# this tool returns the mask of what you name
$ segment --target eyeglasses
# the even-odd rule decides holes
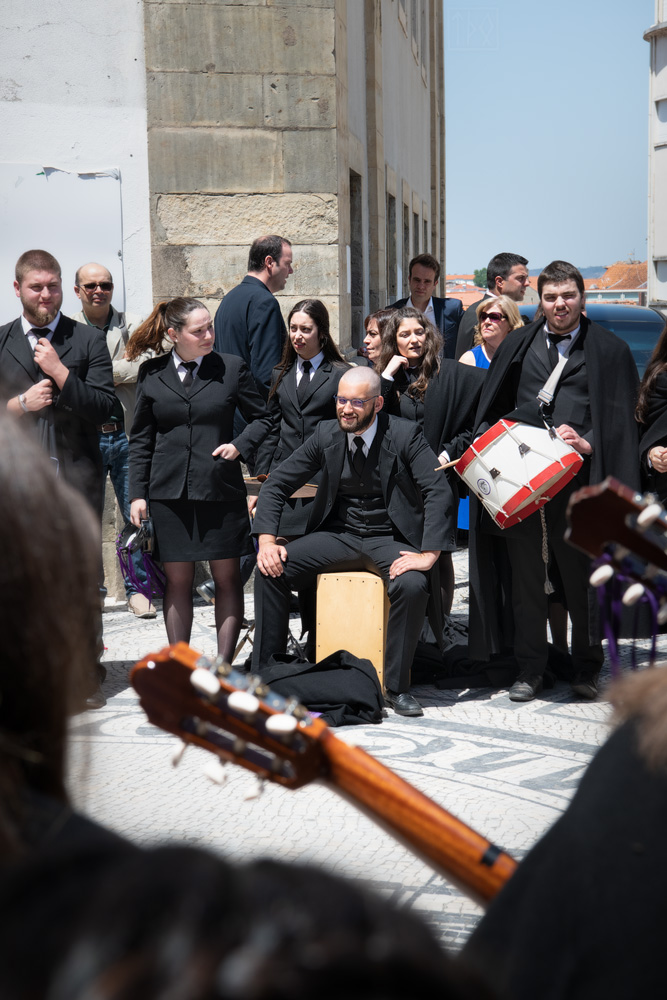
[[[349,399],[345,397],[334,395],[333,398],[337,404],[344,407],[348,403],[355,409],[362,409],[365,403],[379,397],[376,395],[363,399]]]
[[[482,320],[488,319],[497,322],[504,320],[507,318],[504,314],[496,312],[484,312],[481,317]]]
[[[88,292],[93,292],[97,288],[104,292],[110,292],[113,288],[113,283],[109,281],[103,281],[99,282],[92,282],[86,283],[81,286]]]

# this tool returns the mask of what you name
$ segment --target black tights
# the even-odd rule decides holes
[[[210,568],[215,587],[215,621],[217,636],[218,653],[228,662],[232,661],[243,617],[243,593],[241,581],[239,557],[210,561]],[[163,605],[163,611],[169,644],[181,641],[190,643],[193,617],[192,591],[194,580],[195,564],[191,562],[164,562],[166,584]]]

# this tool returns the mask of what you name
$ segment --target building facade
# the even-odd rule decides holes
[[[650,45],[649,124],[649,195],[648,218],[648,304],[667,308],[667,204],[667,0],[655,0],[655,24],[645,32],[644,37]]]

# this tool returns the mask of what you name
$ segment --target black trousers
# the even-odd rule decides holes
[[[539,512],[532,514],[522,523],[506,530],[504,534],[512,570],[512,604],[514,619],[514,651],[521,673],[542,675],[546,667],[548,651],[547,638],[548,596],[545,592],[545,567],[542,555],[542,526]],[[575,672],[588,674],[600,671],[604,658],[601,643],[591,640],[591,634],[595,632],[594,605],[588,582],[590,571],[590,558],[564,540],[567,502],[579,483],[571,483],[544,507],[547,525],[548,548],[561,576],[567,609],[572,622],[571,652]]]
[[[425,615],[429,594],[428,574],[418,571],[410,571],[390,580],[389,568],[402,551],[417,551],[403,541],[397,541],[390,536],[362,537],[342,531],[317,531],[288,543],[286,547],[288,556],[281,577],[269,577],[257,572],[255,578],[255,607],[256,637],[253,649],[252,668],[260,672],[260,666],[268,661],[272,654],[285,651],[288,631],[290,596],[292,590],[315,589],[317,574],[324,572],[343,572],[349,570],[364,570],[378,575],[387,583],[390,606],[388,621],[384,674],[386,687],[398,693],[408,691],[411,666]],[[341,622],[340,648],[347,648],[347,636],[354,631],[354,621]],[[357,612],[362,616],[365,608],[360,607]]]

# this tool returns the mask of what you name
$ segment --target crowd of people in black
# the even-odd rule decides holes
[[[201,852],[177,848],[142,851],[71,811],[65,779],[68,716],[95,702],[100,650],[100,514],[104,483],[101,438],[126,429],[113,387],[137,378],[129,440],[129,517],[136,525],[150,509],[166,577],[165,621],[170,642],[190,638],[194,562],[206,558],[214,579],[218,652],[230,658],[242,617],[240,562],[257,538],[258,651],[280,633],[292,588],[308,598],[321,567],[369,568],[386,579],[391,606],[389,650],[401,648],[387,672],[386,702],[402,715],[420,714],[406,667],[428,605],[434,622],[450,608],[458,482],[443,468],[501,419],[535,420],[536,396],[557,369],[556,391],[538,414],[583,459],[577,475],[544,509],[503,532],[474,497],[471,518],[471,636],[482,657],[513,649],[519,671],[509,696],[520,702],[537,696],[543,681],[547,658],[545,564],[572,624],[573,691],[583,698],[596,697],[602,650],[589,592],[587,559],[563,543],[566,501],[576,487],[611,474],[637,489],[642,481],[664,499],[667,470],[666,383],[667,331],[661,336],[641,383],[626,343],[587,320],[582,275],[568,262],[553,261],[537,279],[542,314],[528,326],[515,320],[527,261],[512,254],[489,269],[489,293],[475,308],[472,345],[453,327],[460,312],[433,298],[433,258],[416,258],[414,296],[366,319],[367,364],[344,361],[331,337],[324,303],[308,298],[292,308],[276,365],[267,366],[266,346],[283,322],[275,296],[291,274],[292,251],[284,237],[266,237],[252,246],[248,274],[235,294],[237,315],[214,325],[204,303],[183,297],[162,303],[134,329],[111,308],[112,276],[77,272],[86,322],[63,317],[60,267],[46,251],[27,251],[17,262],[15,284],[23,314],[0,329],[0,368],[7,413],[0,422],[0,533],[3,551],[0,598],[4,651],[0,661],[0,891],[2,916],[0,995],[9,998],[292,998],[314,989],[327,996],[399,997],[432,988],[451,997],[583,997],[655,995],[663,979],[658,941],[665,764],[665,683],[659,670],[625,681],[613,696],[620,726],[594,762],[570,808],[497,897],[458,961],[449,960],[419,922],[338,879],[270,864],[235,869]],[[269,476],[249,525],[241,462]],[[247,335],[237,352],[225,351],[225,336],[239,336],[241,312]],[[316,496],[297,503],[291,494],[315,478]],[[119,333],[125,348],[112,361],[108,338]]]

